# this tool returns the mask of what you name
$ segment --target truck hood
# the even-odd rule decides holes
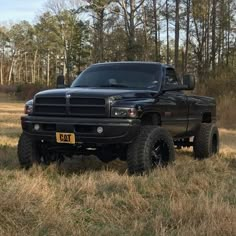
[[[60,116],[65,116],[88,117],[110,117],[110,107],[138,107],[140,111],[143,107],[139,104],[143,104],[152,103],[155,99],[155,95],[158,95],[158,92],[146,90],[134,90],[112,89],[84,88],[69,88],[65,89],[56,89],[43,91],[36,94],[34,98],[33,107],[33,115]]]
[[[107,98],[112,97],[116,100],[129,99],[148,99],[153,98],[158,95],[158,91],[148,90],[136,90],[118,89],[114,89],[114,88],[110,89],[88,88],[67,88],[65,89],[55,89],[43,91],[36,94],[36,97],[65,97],[69,96],[74,97],[82,97],[87,98],[85,97],[102,98]]]

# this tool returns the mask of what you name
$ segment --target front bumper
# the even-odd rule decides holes
[[[140,128],[140,120],[136,119],[95,118],[82,118],[60,117],[31,116],[22,116],[21,119],[22,128],[24,132],[31,136],[35,139],[48,141],[51,142],[56,142],[56,132],[69,132],[75,134],[76,143],[103,144],[130,143],[138,135]],[[103,131],[100,135],[97,131],[97,127],[103,127]],[[34,129],[35,124],[38,124],[40,127],[39,131]]]

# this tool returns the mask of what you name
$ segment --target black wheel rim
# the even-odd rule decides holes
[[[168,163],[169,157],[169,149],[167,143],[163,140],[158,140],[155,144],[152,149],[152,167],[159,166],[164,166]]]

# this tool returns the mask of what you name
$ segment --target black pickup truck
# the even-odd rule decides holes
[[[60,83],[57,89],[43,91],[36,94],[33,100],[28,101],[25,106],[26,115],[21,118],[23,132],[18,142],[18,153],[19,161],[22,167],[28,168],[34,163],[43,163],[48,164],[54,161],[63,161],[65,157],[70,157],[80,155],[94,155],[104,162],[108,162],[117,158],[127,161],[129,173],[141,173],[149,171],[158,165],[164,166],[173,161],[175,157],[175,152],[174,148],[189,147],[193,146],[194,157],[199,159],[206,158],[218,152],[219,148],[219,134],[216,125],[216,104],[214,98],[191,95],[186,95],[183,90],[194,90],[195,80],[189,75],[185,75],[182,83],[177,76],[173,67],[159,63],[145,62],[111,62],[91,65],[78,76],[68,89]]]

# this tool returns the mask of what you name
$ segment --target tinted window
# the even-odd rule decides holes
[[[79,75],[72,85],[72,87],[108,87],[126,88],[145,89],[149,88],[150,89],[156,89],[160,87],[161,78],[162,74],[161,65],[157,64],[126,63],[120,64],[111,64],[107,64],[99,65],[95,65],[90,67],[84,71],[81,75]]]
[[[179,84],[178,81],[176,74],[174,69],[170,68],[168,68],[167,67],[166,72],[165,84],[168,86],[178,85]]]

